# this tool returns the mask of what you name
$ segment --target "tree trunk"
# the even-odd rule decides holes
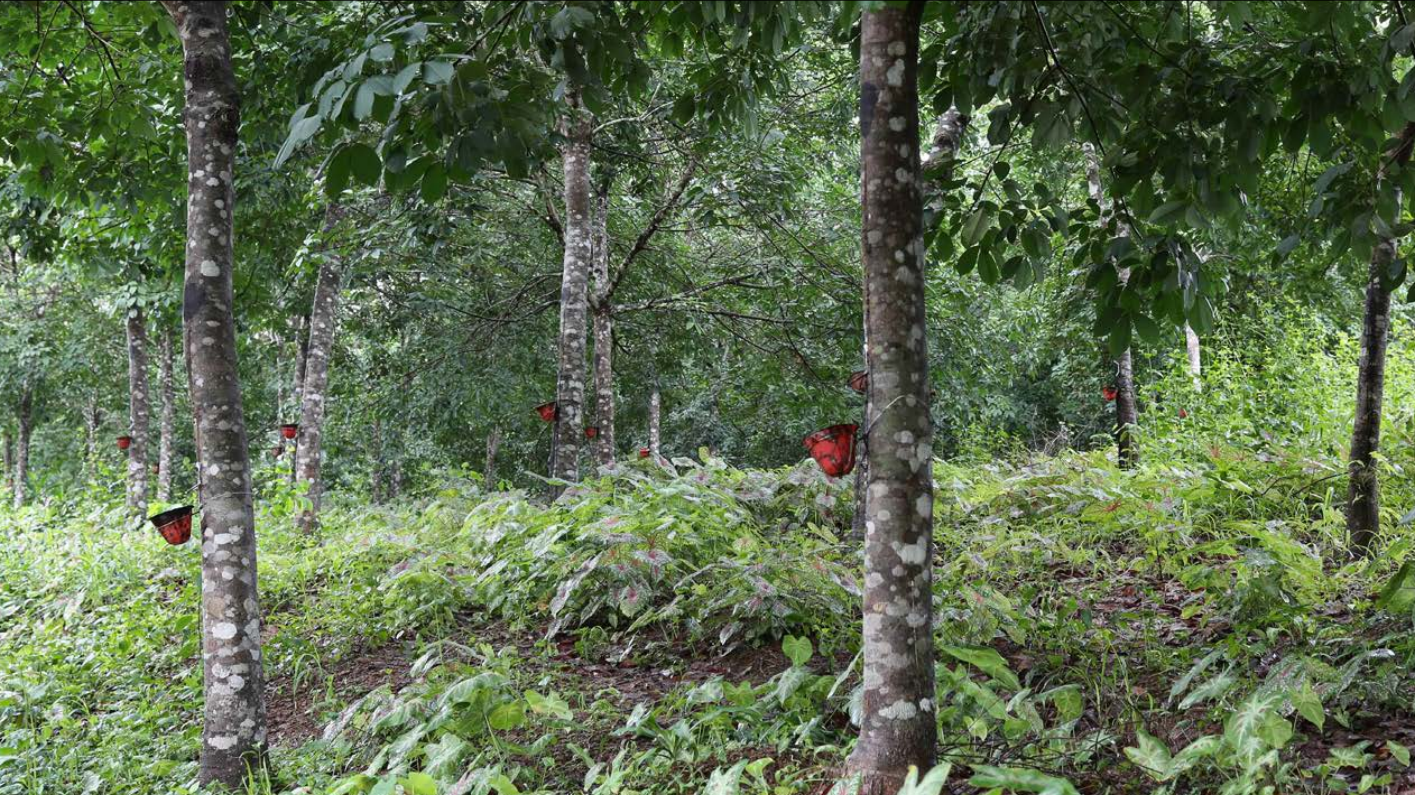
[[[650,396],[649,413],[649,448],[651,457],[655,460],[661,459],[661,390],[656,380]]]
[[[329,373],[329,364],[335,331],[340,274],[340,262],[326,238],[310,316],[308,349],[302,386],[302,409],[296,448],[298,480],[306,482],[309,507],[300,515],[299,526],[304,533],[314,533],[317,529],[323,486],[320,478],[322,429]],[[323,232],[328,238],[340,218],[340,209],[331,204],[327,209]]]
[[[1347,503],[1347,527],[1353,548],[1362,555],[1368,553],[1379,529],[1380,498],[1376,454],[1379,450],[1386,354],[1389,333],[1391,295],[1383,278],[1397,257],[1396,239],[1383,236],[1372,251],[1365,301],[1354,423],[1348,464],[1350,473]],[[1415,141],[1415,122],[1408,122],[1403,130],[1395,147],[1389,151],[1377,174],[1377,183],[1383,181],[1390,166],[1402,167],[1409,162]],[[1397,188],[1394,206],[1401,207],[1400,193]]]
[[[160,338],[160,370],[161,410],[157,492],[157,500],[164,502],[170,501],[172,493],[173,453],[175,437],[174,341],[170,326],[164,325]]]
[[[937,119],[927,163],[931,165],[943,161],[951,164],[937,176],[941,180],[952,178],[952,162],[956,156],[969,122],[969,117],[959,112],[956,107],[951,107]],[[866,504],[868,500],[868,472],[869,468],[868,441],[862,437],[857,455],[859,460],[854,488],[856,501],[852,523],[851,538],[858,541],[864,541],[866,533]],[[869,392],[867,388],[862,428],[869,428],[873,421]],[[938,192],[934,181],[925,182],[924,189],[930,196]],[[869,337],[868,322],[866,322],[864,333],[866,358],[868,354]],[[867,305],[869,284],[867,280],[864,286]]]
[[[863,711],[860,738],[846,766],[850,775],[859,779],[861,795],[894,795],[911,765],[928,771],[936,757],[936,718],[932,630],[932,433],[926,348],[917,78],[921,1],[865,12],[862,19],[860,63],[862,154],[863,259],[866,280],[869,398],[877,414],[869,431],[865,558]]]
[[[1186,349],[1189,371],[1192,377],[1195,389],[1199,389],[1201,385],[1202,363],[1200,338],[1186,321],[1184,329],[1186,341]]]
[[[606,177],[597,192],[593,240],[593,265],[594,297],[592,302],[594,345],[593,369],[595,396],[595,423],[598,428],[598,435],[594,445],[597,462],[602,465],[613,464],[615,457],[615,415],[613,361],[613,318],[610,300],[609,245],[607,221],[611,180]]]
[[[569,116],[564,125],[566,141],[562,147],[565,213],[565,238],[560,312],[559,355],[556,399],[557,407],[552,455],[551,477],[574,482],[579,479],[578,460],[583,430],[582,414],[584,402],[587,335],[587,285],[592,256],[589,163],[592,119],[582,107],[577,93],[571,91]],[[563,486],[551,486],[551,497],[558,497]]]
[[[232,306],[234,189],[233,184],[239,121],[239,99],[232,66],[225,2],[164,0],[183,44],[186,88],[184,121],[188,146],[189,174],[183,311],[189,390],[197,433],[197,459],[200,472],[204,694],[204,724],[198,777],[201,784],[240,790],[251,768],[265,765],[266,721],[254,519],[246,429],[243,413]]]
[[[100,424],[98,406],[98,394],[96,389],[90,396],[84,408],[83,414],[84,424],[84,454],[82,470],[82,482],[88,483],[92,475],[97,447],[97,437]],[[7,459],[7,474],[8,472],[8,457]]]
[[[1133,360],[1131,350],[1128,346],[1114,361],[1116,398],[1116,420],[1114,431],[1117,447],[1118,466],[1123,469],[1132,469],[1138,462],[1135,432],[1138,422],[1138,411],[1133,373]],[[1101,183],[1099,159],[1092,144],[1087,143],[1082,146],[1086,157],[1086,170],[1089,195],[1099,205],[1102,228],[1108,223],[1107,210]],[[1123,286],[1128,283],[1130,272],[1128,268],[1121,268],[1119,272],[1119,282]]]
[[[17,509],[25,505],[27,498],[27,484],[30,444],[33,428],[33,386],[27,377],[23,385],[18,408],[18,427],[13,468],[13,506]]]
[[[493,428],[487,438],[486,457],[484,472],[484,484],[487,491],[495,489],[496,485],[495,473],[496,459],[501,439],[500,428]]]
[[[3,472],[0,472],[0,480],[4,486],[7,496],[12,496],[14,485],[13,469],[14,465],[14,449],[13,440],[8,427],[0,429],[0,459],[3,463]]]
[[[149,400],[147,338],[145,319],[142,309],[135,307],[129,310],[126,321],[126,332],[128,352],[130,413],[129,424],[129,434],[132,438],[128,451],[128,506],[140,515],[146,516],[148,475],[147,452],[147,441],[150,429],[150,404]]]
[[[370,485],[371,499],[374,504],[382,504],[384,500],[382,427],[379,419],[375,418],[372,425],[370,446],[372,455],[372,464],[370,476]]]

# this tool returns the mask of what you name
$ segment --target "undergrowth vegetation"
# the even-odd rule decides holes
[[[487,490],[477,473],[446,473],[435,491],[387,508],[346,500],[330,509],[316,538],[293,529],[301,498],[275,469],[261,473],[260,556],[275,779],[252,782],[252,792],[349,793],[816,793],[828,788],[854,740],[860,680],[858,546],[848,538],[851,483],[826,479],[812,464],[771,471],[737,469],[703,451],[697,460],[625,462],[576,486],[550,506],[525,492]],[[1341,510],[1344,467],[1339,452],[1350,410],[1330,400],[1355,353],[1349,341],[1295,329],[1264,352],[1214,354],[1203,390],[1176,372],[1145,412],[1143,464],[1131,473],[1114,469],[1104,451],[946,461],[936,464],[936,639],[942,768],[912,792],[1406,792],[1412,785],[1409,749],[1415,742],[1412,537],[1402,519],[1415,500],[1409,469],[1415,358],[1402,340],[1392,354],[1385,476],[1386,531],[1375,557],[1350,557]],[[197,623],[198,555],[194,545],[174,548],[125,518],[119,495],[96,488],[82,498],[33,506],[0,517],[0,794],[194,792],[201,692]]]

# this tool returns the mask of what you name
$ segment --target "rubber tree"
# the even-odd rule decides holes
[[[131,442],[128,448],[127,477],[127,505],[141,515],[145,515],[147,506],[148,463],[147,444],[151,423],[151,414],[148,375],[148,345],[145,314],[140,306],[135,305],[127,310],[125,322],[129,373],[129,434]]]
[[[661,390],[659,384],[655,378],[650,397],[648,415],[648,436],[650,455],[655,460],[661,459],[661,435],[662,407]]]
[[[912,765],[927,771],[936,758],[936,718],[932,628],[932,422],[930,418],[925,300],[923,229],[917,83],[919,34],[923,2],[876,7],[863,13],[860,36],[860,110],[862,182],[862,258],[864,266],[869,396],[875,417],[868,430],[868,496],[866,514],[863,662],[863,706],[859,740],[847,764],[847,775],[857,781],[863,795],[894,795]]]
[[[161,402],[160,432],[157,481],[157,499],[162,502],[170,501],[172,494],[172,475],[175,439],[175,417],[174,350],[175,344],[170,326],[164,323],[159,339],[159,374]]]
[[[1127,345],[1113,361],[1116,416],[1114,432],[1117,445],[1118,465],[1123,469],[1133,468],[1138,460],[1135,432],[1138,422],[1138,414],[1133,369],[1132,349]],[[1099,206],[1102,228],[1110,223],[1100,174],[1101,170],[1100,161],[1092,145],[1087,143],[1083,145],[1086,163],[1086,173],[1089,197]],[[1120,268],[1117,279],[1122,286],[1129,282],[1130,272],[1128,268]]]
[[[1195,388],[1197,389],[1201,387],[1202,365],[1201,343],[1199,336],[1190,325],[1186,322],[1184,326],[1188,367]]]
[[[593,294],[590,301],[594,338],[593,371],[595,399],[595,423],[599,431],[594,445],[596,462],[603,465],[613,464],[615,456],[615,414],[613,360],[614,331],[609,262],[610,258],[608,226],[609,202],[612,180],[612,176],[606,176],[596,190],[592,250]]]
[[[568,109],[562,128],[565,140],[561,147],[563,171],[564,245],[560,307],[556,409],[550,474],[552,478],[572,482],[579,479],[579,455],[582,440],[588,322],[588,282],[593,252],[591,221],[589,162],[592,132],[592,117],[582,105],[577,88],[567,94]],[[563,486],[551,486],[551,496],[558,496]]]
[[[925,181],[924,190],[931,195],[937,192],[935,184],[949,180],[952,175],[952,164],[961,144],[970,119],[955,108],[951,107],[936,120],[932,143],[926,160],[935,178]],[[868,440],[861,442],[860,462],[856,472],[855,490],[855,507],[852,523],[852,538],[863,541],[865,533],[866,504],[868,500],[867,480],[869,468],[868,455]],[[872,423],[870,404],[867,390],[863,416],[866,429]],[[864,331],[865,349],[868,350],[868,323]],[[940,163],[949,164],[941,168],[936,166]],[[868,292],[868,280],[864,287]]]
[[[201,784],[240,790],[250,769],[265,763],[266,725],[255,534],[250,465],[240,385],[233,308],[234,173],[239,123],[239,97],[234,75],[224,0],[193,2],[163,0],[181,40],[184,56],[185,94],[184,122],[188,152],[188,201],[183,303],[184,340],[200,476],[204,717],[198,778]]]
[[[13,506],[17,509],[25,505],[27,498],[27,482],[33,424],[34,385],[30,379],[26,378],[22,385],[16,413],[17,421],[17,429],[14,455],[12,488]]]
[[[322,434],[327,396],[330,363],[337,320],[337,305],[341,274],[341,260],[328,241],[341,217],[341,209],[333,203],[327,207],[323,230],[325,238],[322,246],[317,284],[309,317],[307,353],[305,357],[304,376],[300,393],[302,402],[296,451],[296,479],[307,484],[308,505],[298,518],[300,529],[307,534],[317,530],[323,487],[321,476]]]
[[[1382,226],[1387,231],[1379,236],[1371,254],[1364,306],[1354,422],[1348,464],[1350,470],[1346,511],[1347,527],[1353,548],[1363,554],[1369,552],[1379,528],[1380,494],[1376,455],[1379,450],[1386,356],[1390,325],[1391,290],[1387,282],[1392,265],[1397,261],[1397,241],[1393,231],[1399,220],[1398,216]],[[1386,152],[1377,173],[1377,183],[1383,182],[1408,164],[1415,144],[1415,121],[1406,124],[1390,151]],[[1400,192],[1396,189],[1394,207],[1400,208]]]

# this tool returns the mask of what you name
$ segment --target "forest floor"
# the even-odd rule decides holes
[[[299,501],[271,476],[259,520],[273,776],[253,793],[596,793],[822,793],[830,790],[851,743],[858,704],[858,549],[835,535],[850,511],[848,483],[829,481],[807,466],[767,473],[678,460],[675,473],[636,462],[547,506],[517,493],[483,494],[475,483],[449,481],[440,491],[399,506],[336,505],[318,539],[297,535],[290,521]],[[1225,451],[1121,474],[1093,455],[937,469],[936,609],[941,757],[953,765],[945,790],[952,793],[1415,792],[1411,609],[1415,606],[1415,571],[1403,562],[1411,543],[1395,527],[1380,556],[1357,561],[1345,554],[1333,494],[1314,498],[1295,487],[1319,477],[1309,460]],[[189,792],[199,735],[200,669],[196,652],[197,551],[128,532],[115,506],[91,505],[0,515],[0,795],[54,792]],[[1409,499],[1407,484],[1393,485],[1391,500]]]

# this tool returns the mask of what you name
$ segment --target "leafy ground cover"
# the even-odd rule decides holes
[[[829,481],[810,465],[771,471],[735,469],[705,454],[664,467],[636,459],[575,487],[552,506],[520,491],[488,491],[477,475],[446,474],[438,490],[390,507],[335,505],[317,538],[292,530],[299,499],[276,470],[261,473],[260,565],[275,778],[251,784],[262,793],[812,793],[828,791],[856,733],[859,617],[858,547],[845,536],[851,510],[850,483]],[[1389,529],[1374,558],[1348,556],[1341,510],[1342,468],[1328,451],[1340,417],[1292,426],[1304,399],[1288,396],[1289,413],[1260,423],[1240,418],[1265,397],[1171,384],[1165,390],[1186,412],[1152,412],[1142,466],[1118,472],[1102,450],[937,463],[935,580],[941,753],[950,766],[912,791],[1092,793],[1415,792],[1415,682],[1411,675],[1415,566],[1401,507],[1415,503],[1408,446],[1396,444],[1385,466]],[[196,628],[197,550],[172,547],[125,519],[118,501],[97,490],[83,499],[4,514],[0,522],[0,794],[192,792],[199,738],[200,678]],[[1322,368],[1295,366],[1291,394],[1319,393]],[[1397,413],[1389,438],[1407,438],[1410,419]]]

